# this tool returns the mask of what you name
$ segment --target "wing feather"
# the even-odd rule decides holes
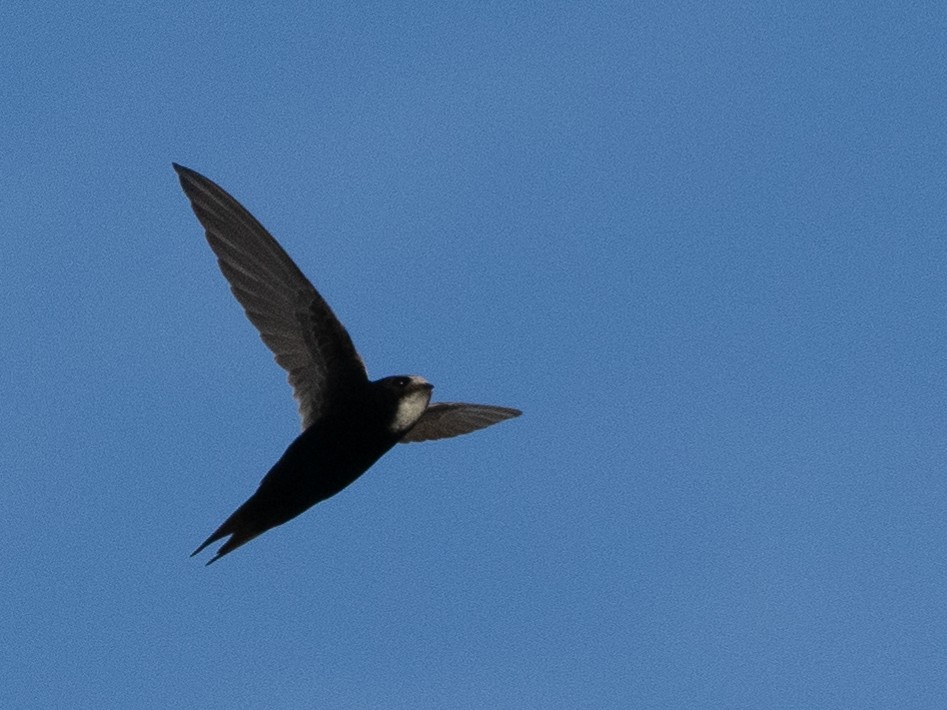
[[[174,164],[184,191],[205,231],[207,240],[218,259],[218,264],[238,301],[281,367],[286,370],[297,402],[304,430],[318,419],[325,405],[353,384],[367,382],[367,374],[348,333],[316,290],[274,238],[240,203],[212,181],[190,169]]]
[[[497,423],[504,420],[519,416],[523,413],[517,409],[488,405],[443,402],[430,405],[415,425],[401,438],[400,443],[411,443],[451,437],[469,433]]]

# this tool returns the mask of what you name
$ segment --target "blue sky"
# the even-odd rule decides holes
[[[0,51],[3,304],[0,322],[0,509],[5,537],[0,589],[0,702],[4,707],[649,708],[941,708],[947,693],[947,266],[946,13],[938,3],[657,3],[406,3],[3,6]],[[286,379],[231,296],[171,170],[173,160],[205,173],[235,195],[272,231],[345,322],[373,377],[417,372],[436,384],[435,398],[517,406],[524,417],[467,437],[395,449],[349,489],[208,568],[187,555],[244,499],[299,431]]]

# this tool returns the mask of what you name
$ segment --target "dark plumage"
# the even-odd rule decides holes
[[[433,387],[419,376],[394,376],[371,382],[349,336],[326,303],[277,242],[253,216],[219,186],[196,172],[174,163],[180,181],[231,289],[280,366],[287,370],[302,420],[303,431],[261,481],[257,491],[191,554],[195,555],[211,544],[230,536],[207,565],[271,528],[280,525],[348,486],[395,444],[444,438],[467,433],[522,414],[518,409],[461,403],[429,403]]]

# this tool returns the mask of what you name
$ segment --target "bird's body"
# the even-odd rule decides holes
[[[233,537],[218,551],[218,558],[271,528],[289,521],[314,505],[336,494],[352,483],[398,442],[403,434],[389,427],[398,403],[385,388],[388,382],[368,383],[352,392],[344,404],[330,415],[313,424],[300,434],[262,480],[256,492],[221,525],[194,553],[228,535]],[[431,388],[424,382],[412,382],[427,403]]]
[[[207,238],[234,293],[280,364],[288,371],[303,421],[303,431],[261,481],[257,491],[242,505],[192,554],[196,554],[212,543],[229,536],[210,563],[271,528],[286,522],[319,502],[333,496],[355,480],[397,443],[442,438],[466,433],[520,414],[518,409],[459,403],[430,404],[432,386],[419,376],[394,376],[370,381],[346,331],[326,303],[273,238],[237,201],[208,179],[191,170],[175,165],[182,185],[206,231]]]

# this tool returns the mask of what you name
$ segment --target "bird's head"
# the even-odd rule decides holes
[[[393,415],[389,426],[393,433],[403,433],[409,430],[420,418],[428,406],[434,386],[419,376],[411,376],[401,375],[388,377],[375,381],[373,385],[393,407]]]

